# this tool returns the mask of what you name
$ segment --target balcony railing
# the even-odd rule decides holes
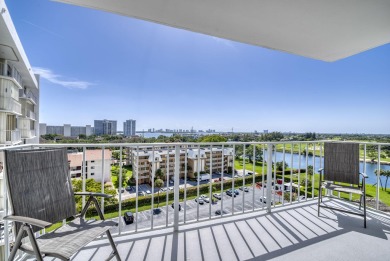
[[[21,74],[12,66],[8,64],[7,65],[2,62],[0,62],[0,75],[13,78],[18,82],[21,87],[23,86],[23,83]],[[4,73],[4,67],[6,67],[6,73]]]
[[[32,111],[28,109],[24,109],[23,114],[24,116],[32,120],[36,120],[36,116],[35,112]]]
[[[114,233],[123,234],[152,230],[163,227],[177,227],[189,223],[224,218],[264,210],[271,212],[283,206],[296,205],[300,202],[316,200],[318,195],[318,169],[323,167],[323,149],[324,141],[310,141],[306,142],[244,142],[207,143],[135,144],[46,144],[24,145],[17,148],[62,147],[77,149],[83,152],[83,160],[88,149],[99,149],[103,159],[105,149],[120,150],[118,165],[119,170],[116,200],[106,201],[102,198],[101,207],[106,218],[118,218],[120,225]],[[380,176],[380,169],[390,170],[389,161],[385,159],[382,150],[390,147],[388,143],[359,143],[361,155],[360,170],[368,175],[367,186],[370,191],[366,194],[372,197],[367,200],[369,208],[377,210],[390,210],[382,199],[386,196],[378,184],[385,184],[385,178]],[[150,165],[151,173],[144,173],[139,166],[133,166],[132,176],[134,180],[133,189],[121,194],[123,180],[129,178],[122,164],[125,151],[131,151],[134,162],[147,151],[153,157],[158,153],[166,157],[167,161],[174,160],[174,165],[168,164],[162,170],[163,187],[159,187],[153,178],[158,171],[156,162]],[[208,154],[209,164],[201,165],[201,161],[189,157],[186,151],[190,146],[195,149],[199,159],[203,150],[217,150],[225,152],[223,157],[213,158],[213,153]],[[136,213],[134,223],[125,226],[121,217],[127,210]],[[358,200],[349,194],[340,193],[332,195],[358,205]],[[85,192],[85,168],[82,168],[81,181]],[[180,204],[182,210],[172,209],[171,203]],[[141,180],[150,180],[151,184],[140,184]],[[195,174],[190,164],[195,164],[194,168],[201,171]],[[105,184],[99,181],[102,193],[105,189]],[[106,162],[102,160],[100,170],[104,170]],[[166,146],[165,150],[155,150],[159,146]],[[102,174],[95,171],[95,177],[101,178]],[[87,216],[92,217],[97,214],[91,211]],[[82,198],[80,203],[83,207],[86,201]],[[203,194],[203,205],[198,201]],[[157,204],[161,212],[156,212]],[[112,175],[104,172],[103,176]],[[218,160],[216,167],[212,164]],[[5,209],[6,214],[10,211]]]
[[[26,129],[22,129],[20,130],[21,132],[21,138],[26,139],[34,138],[36,135],[36,131],[34,130]]]
[[[7,97],[0,95],[0,110],[2,110],[16,114],[21,115],[21,104],[17,101],[11,97]]]
[[[11,145],[16,144],[21,142],[21,135],[20,130],[2,130],[4,131],[0,131],[0,144],[4,144]]]
[[[24,90],[20,90],[19,93],[19,98],[23,99],[27,99],[32,103],[35,105],[37,103],[37,99],[35,95],[29,90],[26,92]]]

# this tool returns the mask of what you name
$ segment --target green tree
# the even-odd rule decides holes
[[[386,170],[380,169],[380,176],[382,176],[386,177],[385,186],[385,191],[387,191],[387,183],[390,176],[390,170]],[[379,173],[378,172],[378,170],[375,170],[375,174]],[[383,190],[383,185],[382,188]]]
[[[201,136],[198,140],[198,142],[226,142],[227,140],[227,138],[223,136],[215,134],[211,135]]]
[[[308,173],[307,173],[309,180],[312,180],[312,178],[311,178],[314,172],[313,166],[312,165],[308,165],[307,169]]]
[[[288,166],[289,165],[285,162],[281,161],[280,162],[276,162],[276,170],[281,171],[283,170],[283,165],[284,163],[284,168],[285,170]]]
[[[262,149],[260,145],[251,145],[246,148],[246,154],[249,158],[250,162],[253,162],[253,159],[255,159],[255,161],[262,161],[263,159],[263,153]],[[253,154],[254,146],[255,148],[255,154]]]
[[[118,151],[112,151],[112,158],[118,160],[120,160],[120,152]]]
[[[165,175],[164,171],[160,168],[158,168],[155,172],[155,179],[163,179],[163,180],[165,179]]]
[[[93,179],[86,179],[85,184],[86,189],[84,189],[88,192],[101,192],[101,183],[97,182]],[[82,190],[82,179],[72,179],[72,186],[74,191],[77,192],[81,192]],[[105,184],[104,189],[104,193],[110,195],[114,196],[117,194],[115,190],[110,186]],[[82,203],[82,197],[80,196],[75,196],[76,205],[78,211],[81,211]],[[118,200],[114,197],[110,197],[112,198],[105,199],[105,203],[108,204],[118,204]]]
[[[80,134],[79,137],[79,139],[83,139],[83,140],[87,138],[88,137],[84,134]]]
[[[156,188],[157,187],[159,189],[158,192],[158,203],[157,208],[159,208],[160,199],[159,195],[161,187],[165,186],[164,185],[164,181],[163,180],[158,178],[159,179],[156,179],[154,184]]]

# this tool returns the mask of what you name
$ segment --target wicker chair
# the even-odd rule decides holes
[[[359,172],[359,144],[353,143],[338,143],[328,142],[324,144],[324,168],[319,170],[320,174],[319,183],[318,212],[318,217],[320,214],[320,209],[321,207],[361,216],[364,218],[364,228],[366,228],[366,206],[365,181],[367,175]],[[357,194],[360,195],[360,200],[359,209],[360,211],[363,202],[363,212],[359,211],[357,212],[339,208],[332,207],[322,204],[322,190],[325,189],[332,191]],[[360,176],[362,176],[362,182],[360,185]]]
[[[14,230],[16,237],[14,245],[8,260],[13,260],[18,249],[27,253],[35,255],[37,260],[42,260],[46,256],[52,256],[64,260],[68,260],[83,247],[105,232],[113,250],[108,259],[115,257],[120,260],[119,255],[111,235],[109,229],[118,224],[113,221],[105,221],[96,197],[111,197],[100,193],[74,193],[72,187],[66,149],[40,149],[38,150],[9,150],[5,152],[7,183],[13,215],[7,216],[3,219],[15,222]],[[74,220],[52,232],[35,238],[33,233],[70,217],[75,217]],[[80,215],[76,215],[74,194],[90,196]],[[93,202],[96,207],[101,219],[89,221],[83,219],[88,206]],[[29,240],[21,240],[27,235]]]

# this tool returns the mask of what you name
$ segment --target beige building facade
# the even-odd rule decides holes
[[[233,166],[233,157],[234,153],[232,148],[211,148],[213,149],[205,148],[190,148],[186,149],[180,149],[180,171],[179,169],[180,178],[184,178],[187,169],[187,178],[195,178],[196,173],[214,173],[227,172],[228,168]],[[129,154],[133,167],[134,178],[138,177],[138,184],[151,183],[153,177],[157,170],[161,169],[167,179],[173,178],[175,170],[175,150],[166,148],[144,148],[141,150],[129,150]]]

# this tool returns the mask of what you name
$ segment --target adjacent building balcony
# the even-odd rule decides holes
[[[113,190],[118,192],[115,202],[102,200],[100,204],[106,218],[118,221],[120,226],[112,230],[118,249],[123,260],[266,260],[274,258],[278,260],[306,260],[314,257],[320,260],[387,260],[390,235],[390,223],[388,191],[384,190],[386,180],[379,170],[390,170],[388,156],[390,144],[382,143],[360,143],[361,160],[360,165],[361,171],[367,174],[368,215],[367,228],[364,229],[361,217],[325,209],[321,209],[321,215],[316,214],[319,189],[319,178],[318,169],[323,167],[324,141],[310,141],[306,142],[262,142],[190,143],[200,150],[207,149],[211,146],[228,152],[233,164],[229,168],[219,163],[211,169],[220,168],[217,172],[209,169],[210,178],[203,180],[189,178],[187,169],[182,167],[182,143],[165,144],[169,149],[176,152],[172,157],[175,166],[170,168],[170,175],[164,177],[164,187],[157,187],[155,180],[151,179],[149,184],[140,184],[140,177],[155,176],[152,169],[150,174],[146,173],[137,166],[133,166],[133,177],[137,177],[135,186],[129,191],[121,192],[123,186],[119,183]],[[108,240],[104,237],[95,240],[73,257],[73,260],[98,260],[102,256],[107,256],[111,250]],[[71,144],[72,147],[84,153],[90,149],[113,149],[123,152],[131,148],[135,155],[138,151],[145,151],[146,147],[153,148],[153,144]],[[333,193],[329,199],[324,200],[325,204],[334,205],[350,210],[359,209],[359,199],[347,193]],[[134,212],[134,223],[126,224],[123,219],[123,214],[128,211]],[[69,144],[35,144],[35,148],[69,147]],[[86,183],[85,170],[81,170],[80,178]],[[13,239],[5,237],[2,244],[8,245]],[[216,161],[211,153],[208,157],[211,165]],[[228,190],[238,191],[236,196],[229,195]],[[172,207],[172,203],[180,204],[181,210]],[[109,185],[99,181],[99,189]],[[198,199],[202,194],[205,199],[202,205]],[[97,218],[93,212],[86,215],[90,218]],[[119,171],[119,178],[123,180],[124,171]],[[22,146],[13,149],[31,148],[31,145]],[[160,209],[159,214],[154,213],[156,208]],[[250,152],[252,156],[253,161],[248,158]],[[184,163],[189,159],[186,153]],[[116,163],[120,169],[122,162]],[[10,209],[5,209],[3,213],[8,213]],[[103,158],[104,152],[98,154]],[[11,224],[5,223],[6,228]],[[274,164],[281,162],[286,164]]]
[[[4,131],[0,131],[0,144],[12,145],[17,144],[21,142],[21,134],[20,130],[2,130]]]
[[[32,111],[28,109],[24,109],[22,115],[27,118],[31,120],[35,120],[34,121],[36,120],[36,116],[35,112]]]
[[[37,103],[37,99],[35,95],[29,90],[25,92],[24,90],[19,90],[19,99],[24,99],[31,104],[36,105]]]
[[[22,77],[20,73],[14,67],[9,64],[6,64],[2,62],[0,62],[0,75],[3,76],[11,78],[15,80],[19,86],[20,89],[23,85]]]
[[[21,134],[21,138],[26,139],[34,138],[36,136],[36,132],[35,130],[27,129],[22,129],[20,130]]]
[[[19,115],[23,114],[21,112],[21,105],[18,101],[11,97],[7,97],[0,95],[0,111],[4,111],[6,112],[15,114]]]

